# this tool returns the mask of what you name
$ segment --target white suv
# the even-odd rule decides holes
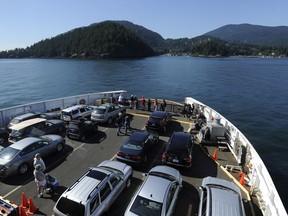
[[[74,105],[76,106],[69,107],[62,110],[61,115],[61,119],[62,119],[67,122],[68,121],[70,121],[74,119],[85,118],[89,118],[93,109],[91,106],[83,105]]]
[[[94,168],[91,168],[74,183],[63,193],[56,203],[53,209],[54,215],[57,216],[76,215],[79,216],[92,216],[101,215],[108,210],[113,203],[123,190],[125,187],[129,187],[131,183],[132,167],[124,163],[116,161],[105,160],[98,166]]]

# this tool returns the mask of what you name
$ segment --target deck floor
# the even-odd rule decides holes
[[[1,180],[0,184],[1,192],[0,196],[4,196],[7,199],[12,200],[17,204],[21,204],[21,193],[25,192],[27,198],[31,196],[36,206],[40,209],[35,215],[51,215],[53,207],[60,196],[68,186],[80,176],[89,167],[98,165],[101,161],[109,159],[115,159],[115,154],[124,141],[127,137],[127,135],[116,136],[116,126],[101,125],[99,128],[99,133],[94,137],[84,143],[67,138],[65,150],[62,154],[58,153],[46,159],[45,162],[49,172],[59,180],[59,188],[52,194],[42,199],[38,199],[34,182],[32,172],[28,173],[20,178],[14,177],[7,179]],[[228,172],[223,169],[226,165],[238,165],[232,154],[227,150],[219,151],[218,146],[213,143],[200,144],[196,140],[193,150],[193,163],[191,168],[178,168],[183,177],[183,188],[180,194],[175,210],[174,215],[197,215],[199,203],[199,187],[204,177],[211,176],[231,180],[231,175],[235,177],[236,181],[240,180],[239,173],[235,172]],[[151,152],[146,163],[142,166],[138,167],[134,167],[132,183],[130,188],[118,198],[110,209],[107,215],[123,215],[126,208],[135,191],[141,185],[143,178],[142,173],[147,172],[153,167],[161,164],[161,155],[169,138],[174,131],[187,131],[190,124],[193,124],[194,119],[190,120],[180,115],[174,115],[173,120],[167,129],[166,133],[160,135],[160,141]],[[132,131],[145,129],[145,122],[151,112],[129,109],[126,111],[134,117],[131,123]],[[254,203],[244,202],[245,210],[247,216],[254,215],[262,215],[257,207]],[[217,162],[211,157],[216,149],[217,151]]]

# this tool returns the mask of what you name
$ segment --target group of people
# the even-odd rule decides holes
[[[128,130],[131,131],[131,129],[130,125],[131,119],[129,115],[128,114],[124,114],[121,112],[119,112],[118,117],[117,117],[115,122],[117,127],[117,136],[119,136],[121,132],[122,133],[121,129],[124,124],[125,131],[125,134],[127,134]]]
[[[147,111],[151,111],[151,107],[154,110],[159,110],[164,111],[166,108],[167,103],[166,103],[165,99],[163,99],[163,103],[160,104],[160,108],[158,102],[158,101],[156,98],[153,103],[153,107],[152,106],[152,102],[150,98],[149,97],[147,101],[143,95],[138,101],[138,99],[136,95],[131,95],[130,100],[130,109],[132,109],[139,110],[137,109],[141,108],[142,111],[146,110],[146,103],[147,105]],[[139,102],[140,104],[141,107],[140,108],[139,106]]]
[[[182,112],[183,116],[190,120],[192,118],[194,110],[195,109],[194,104],[190,105],[192,104],[184,104],[184,108]]]
[[[44,172],[46,169],[45,163],[41,157],[40,153],[37,153],[34,158],[33,164],[35,169],[34,170],[33,174],[34,176],[37,188],[38,197],[40,198],[43,197],[43,192],[47,192],[50,190],[48,189],[47,188],[47,183],[46,176]]]

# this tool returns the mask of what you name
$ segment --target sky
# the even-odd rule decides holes
[[[206,33],[228,24],[241,24],[246,23],[265,26],[288,26],[288,0],[196,0],[88,0],[0,0],[0,51],[9,50],[19,48],[25,48],[47,38],[51,38],[76,28],[86,26],[108,20],[125,20],[144,27],[158,33],[165,39],[170,38],[174,39],[181,38],[192,38]]]

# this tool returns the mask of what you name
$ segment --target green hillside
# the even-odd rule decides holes
[[[18,49],[0,52],[0,58],[89,58],[140,58],[163,54],[175,55],[224,57],[231,56],[260,56],[283,57],[288,56],[288,50],[287,27],[271,28],[246,24],[240,25],[228,25],[194,38],[165,39],[159,34],[143,27],[127,21],[106,21],[104,22],[96,23],[86,27],[77,28],[49,39],[42,40],[29,47],[22,49]]]

